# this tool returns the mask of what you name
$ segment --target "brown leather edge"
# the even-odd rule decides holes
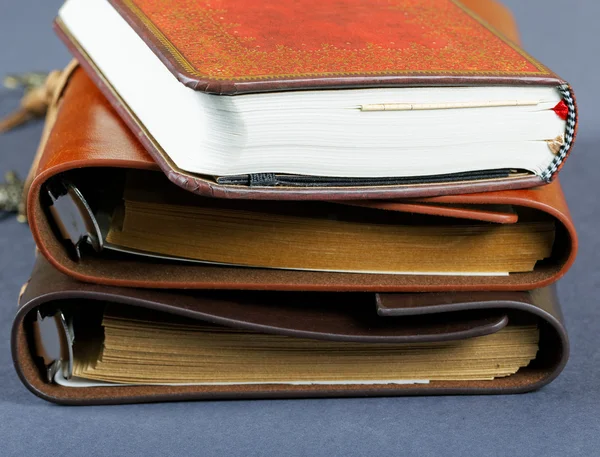
[[[104,286],[77,282],[53,268],[41,255],[36,261],[31,278],[19,300],[21,307],[33,302],[42,303],[52,301],[58,302],[72,298],[102,300],[126,305],[141,306],[219,325],[263,333],[322,340],[373,343],[415,343],[451,341],[493,334],[508,325],[508,316],[501,312],[480,316],[466,317],[462,314],[452,314],[443,320],[412,321],[409,333],[404,325],[391,328],[378,326],[385,315],[378,312],[375,294],[345,293],[277,292],[219,291],[198,291],[191,294],[176,290],[159,290]],[[431,296],[435,302],[444,304],[454,302],[454,293],[439,294],[387,294],[393,303],[408,305],[407,297]],[[420,303],[411,308],[414,316],[430,314],[429,307]],[[498,294],[506,300],[527,296],[528,292]],[[476,295],[480,301],[490,300],[491,294],[483,292]],[[440,316],[446,311],[442,309],[437,311]]]
[[[353,206],[369,208],[375,208],[388,211],[399,211],[420,214],[424,214],[489,222],[501,224],[513,224],[518,222],[518,215],[513,212],[481,208],[470,208],[464,205],[460,206],[446,205],[425,204],[417,200],[407,202],[397,201],[385,201],[360,200],[356,201],[343,201],[349,206]]]
[[[565,211],[561,211],[555,207],[542,203],[517,196],[504,200],[498,199],[498,203],[502,203],[506,204],[508,199],[511,205],[530,207],[548,213],[557,219],[566,230],[570,241],[570,249],[567,257],[559,272],[551,279],[532,284],[530,288],[534,289],[547,286],[557,281],[564,276],[571,267],[575,261],[579,246],[577,233],[568,209],[564,195],[561,190],[558,196]],[[453,196],[445,196],[435,197],[424,201],[443,203],[481,203],[494,204],[494,198],[485,197],[481,198],[481,194],[475,195]],[[558,179],[551,185],[559,185]]]
[[[56,115],[59,108],[59,104],[62,93],[68,84],[70,78],[77,66],[76,60],[72,60],[61,73],[60,80],[50,102],[45,118],[45,121],[40,142],[37,149],[31,166],[29,170],[23,186],[22,200],[24,203],[23,213],[27,213],[27,196],[38,169],[40,159],[43,154],[47,140],[54,125],[56,119]]]
[[[145,25],[119,0],[108,0],[112,5],[144,41],[153,52],[181,83],[195,90],[222,95],[232,95],[274,91],[327,89],[377,87],[444,85],[506,84],[537,85],[559,85],[565,82],[548,70],[548,75],[533,76],[484,74],[480,75],[462,75],[432,74],[422,75],[418,74],[408,75],[355,75],[347,76],[341,75],[297,77],[288,79],[277,77],[262,77],[248,81],[216,80],[194,75],[171,57],[171,53],[159,39],[151,33]],[[471,12],[479,10],[475,16],[477,20],[487,25],[489,23],[481,18],[482,8],[472,8],[464,2],[455,1],[459,6]],[[510,43],[504,34],[497,31],[492,27],[491,32]],[[500,9],[496,5],[495,12]]]
[[[534,175],[475,181],[467,181],[451,183],[430,184],[403,186],[389,186],[341,188],[329,187],[325,188],[253,187],[219,185],[215,182],[197,175],[182,170],[176,166],[160,147],[149,132],[143,127],[137,118],[115,92],[89,58],[68,34],[57,19],[54,24],[55,31],[113,107],[163,171],[172,182],[190,192],[200,195],[218,198],[282,200],[343,200],[409,198],[503,190],[530,188],[545,184],[541,177]]]
[[[569,353],[568,337],[562,322],[562,316],[554,287],[525,293],[505,295],[498,300],[494,300],[494,294],[487,294],[488,299],[462,302],[460,297],[446,305],[438,305],[436,312],[450,312],[460,309],[499,309],[503,311],[518,310],[536,316],[548,325],[549,334],[542,340],[553,346],[539,349],[550,352],[551,364],[545,369],[536,371],[520,370],[516,375],[487,382],[434,382],[428,385],[362,386],[280,386],[276,385],[248,386],[175,386],[101,387],[81,389],[70,389],[45,383],[31,356],[24,325],[24,319],[31,310],[62,296],[124,301],[122,297],[107,287],[103,294],[101,286],[89,287],[94,290],[87,293],[81,290],[86,285],[79,285],[69,292],[68,287],[60,294],[29,295],[26,290],[13,324],[11,336],[11,347],[14,366],[23,384],[34,394],[48,401],[70,405],[114,404],[168,401],[269,398],[302,398],[370,396],[428,395],[503,394],[522,393],[538,389],[554,380],[566,365]],[[127,299],[130,304],[173,312],[173,306],[159,300],[152,302],[131,297]]]
[[[125,277],[118,278],[96,275],[91,276],[59,260],[51,249],[51,243],[41,235],[54,236],[47,230],[39,229],[49,223],[38,219],[47,217],[41,208],[40,195],[41,186],[52,176],[75,167],[89,167],[89,163],[65,163],[48,170],[37,176],[32,185],[28,203],[30,227],[38,249],[58,270],[78,280],[106,285],[148,288],[240,289],[245,290],[330,291],[381,292],[429,292],[455,290],[468,291],[484,290],[488,291],[515,290],[527,290],[546,286],[560,279],[574,263],[578,248],[578,239],[561,191],[558,195],[566,212],[564,212],[548,204],[515,195],[498,197],[498,203],[528,207],[545,212],[557,219],[566,232],[566,237],[563,241],[567,246],[566,258],[560,259],[562,263],[542,278],[522,272],[521,277],[526,274],[530,279],[508,283],[503,282],[503,277],[471,278],[469,282],[464,282],[462,277],[447,277],[443,282],[439,282],[439,277],[434,277],[435,281],[431,281],[429,276],[413,277],[394,275],[392,283],[385,275],[368,276],[369,281],[355,281],[356,275],[334,274],[335,280],[327,273],[294,272],[296,280],[292,283],[275,280],[267,273],[258,280],[247,277],[233,281],[229,281],[221,268],[219,278],[207,279],[194,282],[169,278],[160,280],[136,279]],[[442,202],[488,204],[497,203],[488,195],[482,194],[460,196],[436,197],[429,201]],[[558,186],[558,182],[550,185]]]

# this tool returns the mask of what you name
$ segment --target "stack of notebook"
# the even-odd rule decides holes
[[[574,143],[577,117],[572,87],[522,50],[511,14],[493,0],[311,1],[67,0],[59,12],[54,27],[77,60],[64,71],[53,99],[28,192],[28,219],[40,253],[32,277],[22,292],[12,340],[14,363],[24,383],[38,396],[61,403],[109,403],[214,398],[317,397],[321,396],[514,393],[536,389],[557,377],[567,360],[568,343],[553,285],[574,262],[577,239],[557,176]]]

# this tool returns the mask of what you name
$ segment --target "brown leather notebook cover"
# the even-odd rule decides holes
[[[167,261],[127,258],[85,257],[78,261],[72,259],[52,229],[41,196],[42,187],[51,177],[67,172],[79,174],[110,183],[121,169],[157,170],[157,166],[124,125],[83,71],[76,69],[49,118],[53,125],[41,152],[28,198],[28,216],[34,238],[40,250],[56,268],[80,280],[110,285],[163,288],[294,290],[401,292],[413,292],[451,290],[525,290],[546,286],[561,277],[574,261],[577,245],[577,238],[559,182],[528,190],[501,191],[437,197],[397,202],[383,201],[357,202],[362,205],[395,205],[397,210],[509,223],[516,221],[510,213],[494,212],[498,205],[514,205],[532,208],[550,214],[556,221],[556,240],[553,257],[532,272],[493,277],[386,275],[330,273],[181,264]]]
[[[403,11],[413,11],[416,15],[431,14],[431,21],[424,21],[425,35],[420,30],[411,39],[424,40],[424,44],[411,48],[391,48],[368,44],[358,64],[348,60],[347,39],[339,44],[299,53],[285,44],[298,33],[294,27],[317,27],[320,20],[304,13],[319,9],[319,3],[297,9],[294,2],[279,2],[273,17],[256,10],[258,4],[241,0],[225,6],[218,4],[202,7],[195,3],[176,1],[164,3],[127,0],[110,0],[112,4],[163,62],[183,83],[195,89],[212,93],[229,94],[282,90],[359,87],[387,87],[417,85],[497,84],[546,85],[561,86],[567,84],[519,48],[516,26],[511,14],[494,0],[438,0],[424,10],[418,1],[406,3],[400,8],[377,6],[366,7],[360,2],[349,2],[348,10],[365,18],[365,22],[337,30],[328,22],[323,28],[322,42],[337,43],[343,33],[355,33],[358,41],[371,43],[373,22],[383,12],[397,19],[376,24],[378,29],[390,27],[397,36],[398,24],[405,21]],[[255,181],[252,175],[244,175],[239,183],[216,177],[191,173],[177,167],[110,85],[61,22],[57,20],[55,29],[70,50],[169,179],[186,190],[203,195],[224,198],[311,200],[404,198],[527,188],[544,184],[554,179],[572,148],[572,141],[562,148],[543,178],[531,173],[493,170],[409,179],[384,178],[380,181],[341,180],[325,179],[326,184],[297,182],[297,176],[269,174],[268,185]],[[239,49],[248,45],[244,40],[225,39],[229,34],[254,33],[260,30],[265,31],[260,51]],[[216,12],[218,21],[223,21],[224,7],[228,16],[222,31],[202,26],[203,40],[187,40],[187,36],[198,33],[198,23],[214,25]],[[576,102],[570,89],[566,89],[572,116],[568,137],[574,141],[576,134]],[[436,53],[436,46],[452,35],[451,55]],[[488,43],[480,49],[473,49],[474,43]],[[272,36],[282,40],[283,46],[277,46]],[[265,64],[255,65],[254,59],[263,59]],[[334,67],[321,68],[324,60]],[[280,19],[294,15],[294,22]],[[253,30],[234,30],[239,25]],[[266,21],[254,30],[257,21]],[[293,64],[294,70],[284,70]],[[236,49],[228,49],[234,42]]]
[[[109,287],[78,282],[56,271],[40,256],[31,277],[20,297],[18,312],[13,324],[11,345],[14,364],[21,380],[33,393],[49,401],[70,405],[127,403],[205,399],[278,398],[466,394],[507,394],[531,391],[551,382],[563,370],[568,357],[569,345],[554,287],[526,292],[391,294],[236,292],[211,292],[167,291]],[[428,384],[387,385],[262,385],[194,386],[122,386],[77,388],[61,386],[47,381],[46,367],[33,348],[33,322],[38,311],[59,307],[67,301],[78,308],[91,309],[101,303],[123,304],[181,315],[215,324],[272,334],[340,341],[407,343],[445,341],[494,334],[513,320],[527,316],[536,320],[540,333],[539,351],[534,361],[514,375],[489,381],[433,381]]]

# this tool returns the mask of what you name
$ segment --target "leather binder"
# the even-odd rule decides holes
[[[339,181],[326,178],[307,184],[289,176],[273,174],[270,185],[251,185],[254,180],[247,175],[236,186],[236,180],[191,173],[180,168],[167,155],[103,77],[101,69],[97,68],[61,22],[57,20],[55,27],[58,34],[141,144],[150,154],[153,160],[172,182],[191,192],[206,196],[243,199],[328,200],[381,199],[422,197],[527,188],[542,185],[550,181],[529,173],[492,173],[485,171],[401,181],[388,179],[362,184],[346,179]],[[413,84],[420,85],[443,84],[459,85],[472,83],[503,84],[511,83],[553,85],[565,83],[545,68],[539,73],[521,73],[499,76],[491,72],[478,72],[482,74],[457,76],[458,71],[440,75],[430,72],[391,76],[386,74],[361,77],[353,74],[352,79],[344,76],[332,77],[329,73],[325,76],[285,78],[279,81],[264,77],[247,81],[243,79],[236,82],[216,80],[208,82],[180,65],[181,53],[176,49],[165,48],[166,38],[154,37],[155,25],[141,13],[141,9],[131,1],[110,1],[114,6],[182,82],[195,89],[231,93],[280,90],[290,84],[289,90],[295,87],[335,88],[346,87],[352,81],[368,85]],[[519,38],[515,23],[509,11],[500,4],[492,0],[480,1],[464,0],[460,2],[450,2],[454,9],[481,19],[491,31],[505,41],[504,46],[521,59],[524,54],[518,47]],[[563,164],[569,149],[554,169],[552,180]],[[574,112],[577,105],[571,93]],[[325,180],[327,184],[317,184]],[[574,126],[573,139],[576,135]]]
[[[52,124],[35,170],[28,198],[28,218],[35,241],[43,255],[59,270],[79,280],[109,285],[162,288],[296,290],[333,291],[414,292],[451,290],[525,290],[546,286],[561,277],[574,261],[577,247],[577,238],[559,182],[532,189],[488,192],[395,201],[358,201],[353,204],[387,207],[403,211],[507,223],[514,222],[514,215],[495,209],[500,205],[512,205],[530,208],[546,213],[554,219],[556,226],[556,240],[553,256],[530,273],[518,273],[507,276],[436,276],[351,274],[282,270],[251,269],[205,265],[194,265],[157,260],[147,260],[123,257],[112,258],[89,256],[76,260],[69,253],[53,229],[46,209],[48,202],[43,198],[44,186],[50,178],[67,173],[109,184],[124,169],[159,171],[155,163],[114,112],[106,100],[81,69],[75,69],[59,99],[50,118]]]
[[[42,257],[38,257],[31,279],[24,287],[12,331],[12,353],[15,366],[21,380],[33,393],[49,401],[73,405],[105,404],[210,399],[276,398],[472,394],[506,394],[527,392],[539,388],[552,381],[563,370],[568,357],[569,345],[554,287],[526,292],[499,292],[404,294],[360,294],[249,292],[194,292],[179,290],[166,291],[111,287],[77,282],[53,269]],[[44,364],[33,348],[33,325],[37,312],[59,307],[68,302],[81,309],[91,309],[99,303],[123,304],[181,315],[215,324],[273,334],[338,341],[407,343],[441,341],[474,337],[497,332],[513,319],[525,315],[536,320],[540,331],[539,350],[534,361],[514,375],[489,381],[433,381],[427,384],[386,385],[304,385],[146,386],[67,387],[48,382]]]

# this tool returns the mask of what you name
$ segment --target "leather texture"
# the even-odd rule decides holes
[[[77,282],[53,269],[42,257],[38,257],[30,280],[21,294],[19,308],[13,325],[11,345],[14,364],[21,380],[33,393],[49,401],[72,405],[129,403],[205,399],[274,398],[466,394],[500,394],[519,393],[537,389],[550,382],[559,374],[567,362],[569,345],[554,287],[527,292],[392,294],[239,292],[193,292],[181,290],[165,291],[110,287]],[[59,306],[66,300],[82,308],[96,306],[100,303],[117,303],[163,311],[221,325],[289,336],[342,341],[373,342],[411,342],[442,341],[479,336],[496,332],[513,319],[536,319],[540,329],[540,349],[534,362],[514,375],[490,381],[476,381],[432,382],[426,385],[390,385],[302,386],[268,385],[224,386],[141,386],[69,388],[47,383],[30,349],[31,333],[31,319],[39,307]]]
[[[187,265],[164,261],[145,261],[140,259],[87,257],[78,262],[73,261],[50,227],[40,196],[41,187],[51,177],[64,172],[81,173],[97,170],[96,176],[110,183],[115,173],[123,169],[159,170],[157,165],[139,144],[134,134],[125,127],[101,94],[80,68],[73,72],[61,99],[59,108],[38,164],[28,198],[28,217],[34,238],[40,250],[56,268],[80,280],[109,285],[162,288],[293,290],[333,291],[414,292],[448,290],[525,290],[548,285],[562,276],[574,261],[577,245],[577,238],[559,182],[527,190],[486,192],[400,201],[362,201],[358,204],[387,205],[398,210],[485,220],[500,219],[505,222],[514,222],[514,216],[501,209],[504,205],[517,205],[531,208],[547,213],[555,219],[557,224],[556,250],[552,260],[533,272],[511,275],[507,277],[469,277],[350,274],[237,268],[202,265]]]
[[[64,90],[67,85],[68,81],[78,65],[76,61],[73,60],[62,70],[61,75],[54,88],[54,92],[47,108],[44,127],[38,148],[35,155],[31,166],[23,186],[23,195],[22,199],[24,203],[23,213],[26,213],[26,204],[28,191],[35,176],[35,172],[39,165],[39,161],[44,151],[46,142],[54,124],[56,115],[60,105],[60,101]]]
[[[473,6],[474,1],[436,0],[373,1],[366,3],[361,0],[306,0],[300,4],[294,1],[217,0],[203,4],[190,0],[174,0],[159,2],[152,0],[109,0],[114,7],[181,82],[194,89],[216,94],[233,94],[282,90],[362,87],[389,85],[524,84],[542,84],[561,85],[563,81],[488,24],[496,5]]]
[[[512,189],[528,188],[545,184],[541,177],[527,173],[501,178],[422,184],[338,187],[305,187],[277,186],[271,187],[218,184],[213,177],[194,174],[182,170],[175,165],[104,78],[102,74],[61,23],[56,21],[55,30],[130,130],[134,132],[141,145],[137,144],[136,148],[143,146],[170,180],[188,191],[202,195],[221,198],[254,199],[316,200],[338,200],[411,198]],[[515,23],[509,11],[493,0],[470,0],[461,2],[465,6],[510,42],[518,43],[518,35]],[[106,139],[125,136],[121,126],[113,125],[114,130],[107,131]],[[441,84],[440,77],[427,76],[432,84]],[[385,78],[379,76],[377,80],[380,86],[385,85]],[[555,79],[551,79],[554,85],[561,83]],[[115,2],[115,6],[119,7],[119,2]],[[239,86],[247,83],[239,82]],[[565,164],[562,160],[560,167]]]

